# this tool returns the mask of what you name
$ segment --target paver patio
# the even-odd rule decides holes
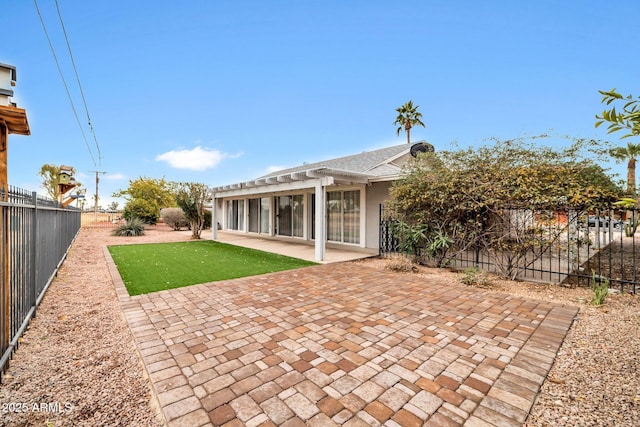
[[[577,312],[577,307],[556,305],[406,274],[384,272],[355,263],[338,263],[234,280],[193,286],[129,298],[113,263],[110,267],[118,295],[152,384],[155,395],[169,426],[304,426],[378,426],[521,426]]]

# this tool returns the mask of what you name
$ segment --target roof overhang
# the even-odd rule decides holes
[[[330,182],[334,185],[338,184],[343,185],[364,184],[368,184],[371,178],[369,175],[323,167],[303,171],[299,171],[257,179],[250,181],[212,188],[212,193],[217,197],[222,197],[226,195],[239,195],[240,193],[253,194],[287,190],[288,189],[295,189],[308,188],[314,186],[318,179],[325,179],[326,182]],[[308,182],[313,180],[314,183]]]
[[[0,122],[5,124],[10,134],[30,135],[30,130],[27,118],[26,111],[23,109],[11,106],[0,106]]]

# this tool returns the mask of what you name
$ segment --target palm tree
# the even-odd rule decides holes
[[[400,135],[400,132],[404,129],[407,135],[407,143],[410,143],[410,131],[411,127],[418,125],[425,127],[424,123],[420,119],[422,118],[422,114],[417,111],[418,105],[414,106],[411,100],[406,103],[400,107],[396,109],[398,115],[393,125],[398,125],[397,134]]]
[[[610,156],[619,162],[628,161],[627,168],[627,191],[631,197],[636,197],[636,161],[640,154],[640,143],[636,144],[628,143],[626,147],[618,147],[614,148],[609,151]]]

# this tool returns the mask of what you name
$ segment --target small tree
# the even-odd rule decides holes
[[[114,193],[112,197],[124,197],[127,201],[124,210],[124,215],[126,219],[137,217],[150,224],[155,224],[159,217],[161,208],[175,206],[174,191],[174,184],[166,181],[164,178],[158,179],[144,178],[142,177],[135,180],[130,180],[128,188]]]
[[[143,199],[135,199],[130,201],[125,205],[123,215],[126,220],[130,220],[137,218],[147,224],[151,224],[152,225],[157,223],[159,216],[159,210],[157,206],[153,204],[153,202]]]
[[[204,208],[204,204],[207,198],[209,190],[205,184],[188,182],[190,183],[182,183],[178,184],[178,190],[176,191],[175,198],[178,205],[182,210],[185,216],[191,225],[192,239],[200,239],[205,219]]]

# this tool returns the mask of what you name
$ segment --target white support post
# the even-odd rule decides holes
[[[322,180],[318,180],[318,184],[316,185],[315,196],[315,260],[319,262],[324,260],[325,252],[326,228],[326,214],[325,216],[326,208],[326,199],[325,188],[322,184]]]
[[[212,229],[212,237],[213,241],[218,239],[217,214],[217,200],[215,196],[214,196],[212,200],[212,221],[211,225]]]
[[[315,260],[319,262],[324,261],[325,257],[326,239],[326,187],[333,184],[333,180],[330,176],[317,180],[315,191],[315,253]]]

